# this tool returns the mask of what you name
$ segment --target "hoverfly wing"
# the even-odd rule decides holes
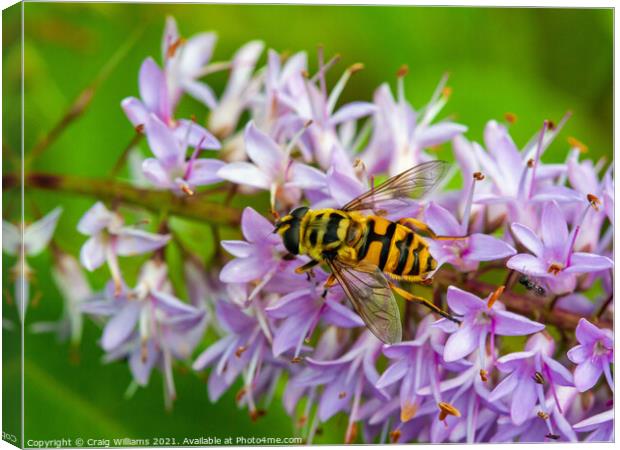
[[[434,189],[447,173],[448,169],[448,163],[439,160],[422,163],[390,178],[378,186],[373,188],[344,205],[341,209],[345,211],[380,210],[382,206],[386,206],[391,202],[398,201],[402,201],[409,198],[420,198],[424,196]]]
[[[333,274],[343,289],[347,297],[353,305],[355,309],[370,330],[378,339],[387,344],[392,344],[400,342],[402,338],[402,329],[399,309],[393,294],[384,275],[378,267],[362,266],[352,266],[345,264],[337,259],[328,259],[327,262]]]

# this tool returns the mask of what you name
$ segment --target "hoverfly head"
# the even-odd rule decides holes
[[[293,254],[299,254],[300,233],[301,223],[303,218],[310,209],[306,207],[298,207],[282,218],[275,223],[274,234],[276,232],[282,236],[284,245],[289,252]]]

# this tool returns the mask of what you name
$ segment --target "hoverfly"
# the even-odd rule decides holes
[[[322,209],[312,210],[304,206],[298,207],[276,222],[275,232],[281,235],[286,249],[293,255],[309,255],[311,261],[297,268],[296,273],[307,273],[318,264],[327,264],[331,273],[325,285],[326,290],[338,282],[357,312],[374,335],[385,343],[397,343],[403,338],[399,311],[393,291],[409,301],[419,302],[442,316],[454,321],[459,321],[423,297],[416,296],[395,285],[393,281],[404,281],[428,284],[428,276],[437,268],[437,262],[431,255],[422,233],[433,239],[458,239],[463,237],[438,236],[423,222],[413,218],[403,218],[395,222],[384,218],[385,212],[382,206],[409,198],[419,198],[431,191],[446,174],[448,165],[443,161],[433,161],[420,164],[391,178],[354,199],[339,209]]]

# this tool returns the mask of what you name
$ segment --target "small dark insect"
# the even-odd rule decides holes
[[[522,285],[528,290],[533,291],[537,295],[542,297],[546,295],[546,290],[541,286],[532,281],[528,276],[522,274],[518,281]]]

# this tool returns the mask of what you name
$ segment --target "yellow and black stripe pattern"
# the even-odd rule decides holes
[[[283,237],[283,241],[288,251],[293,254],[306,254],[315,261],[320,262],[330,257],[336,257],[349,264],[364,263],[376,266],[387,275],[396,280],[423,281],[428,273],[434,270],[438,264],[430,254],[426,240],[407,227],[378,216],[365,216],[358,213],[332,209],[311,210],[301,206],[283,218],[278,225],[277,230]]]
[[[366,233],[356,246],[358,261],[376,265],[386,274],[392,278],[410,281],[422,281],[428,273],[433,271],[437,265],[436,261],[430,254],[426,241],[420,236],[407,227],[377,216],[367,216],[365,222]]]

